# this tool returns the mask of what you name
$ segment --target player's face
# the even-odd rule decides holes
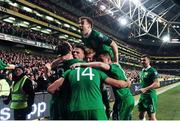
[[[82,49],[78,48],[74,48],[73,53],[73,57],[77,59],[83,60],[85,56],[84,51]]]
[[[92,62],[93,60],[93,58],[94,54],[87,54],[86,57],[86,61],[88,62]]]
[[[81,31],[83,35],[86,35],[89,31],[91,27],[91,24],[89,23],[88,22],[86,19],[83,19],[79,21],[79,26]]]
[[[141,59],[141,64],[144,66],[142,67],[147,67],[148,66],[150,62],[148,58],[146,57],[142,58]]]
[[[98,60],[107,64],[109,64],[109,59],[103,55],[100,55],[98,59],[100,59]]]

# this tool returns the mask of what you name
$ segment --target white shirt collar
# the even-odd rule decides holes
[[[142,69],[142,71],[146,70],[147,71],[151,66],[150,65],[147,67]]]

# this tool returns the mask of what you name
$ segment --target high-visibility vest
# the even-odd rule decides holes
[[[23,109],[27,107],[28,106],[27,101],[27,99],[28,95],[24,93],[26,92],[23,91],[23,86],[25,82],[28,77],[27,76],[23,76],[25,77],[21,77],[23,78],[20,80],[15,84],[13,84],[11,94],[12,94],[11,98],[12,97],[10,108],[15,109]]]
[[[10,87],[6,80],[4,79],[0,79],[0,96],[8,96],[10,92]]]

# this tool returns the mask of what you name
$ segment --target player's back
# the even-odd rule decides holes
[[[65,80],[70,82],[71,92],[73,93],[71,94],[70,109],[72,111],[89,110],[98,109],[103,109],[103,105],[102,98],[100,90],[100,80],[105,80],[107,77],[104,73],[90,67],[84,68],[82,68],[78,67],[73,70],[69,70],[69,72],[65,74]]]

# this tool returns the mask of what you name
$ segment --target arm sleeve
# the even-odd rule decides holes
[[[65,71],[62,75],[62,76],[64,79],[68,77],[67,76],[71,70],[70,68],[69,70]]]
[[[35,95],[33,87],[32,82],[30,79],[26,79],[26,80],[23,87],[24,92],[28,95],[28,106],[30,106],[34,103],[34,99]]]
[[[153,81],[157,79],[159,76],[158,72],[156,72],[158,71],[154,69],[152,73],[152,79]]]
[[[114,77],[113,78],[121,80],[127,80],[127,76],[126,76],[125,72],[120,65],[114,64],[110,64],[110,70],[109,70],[112,74]]]
[[[109,46],[112,42],[112,40],[107,36],[99,32],[98,37],[99,40],[103,42],[103,44],[105,44]]]
[[[0,70],[4,70],[8,65],[3,62],[4,61],[0,60]]]
[[[109,77],[103,72],[99,70],[98,70],[100,77],[100,79],[103,83],[106,79],[107,78]]]

